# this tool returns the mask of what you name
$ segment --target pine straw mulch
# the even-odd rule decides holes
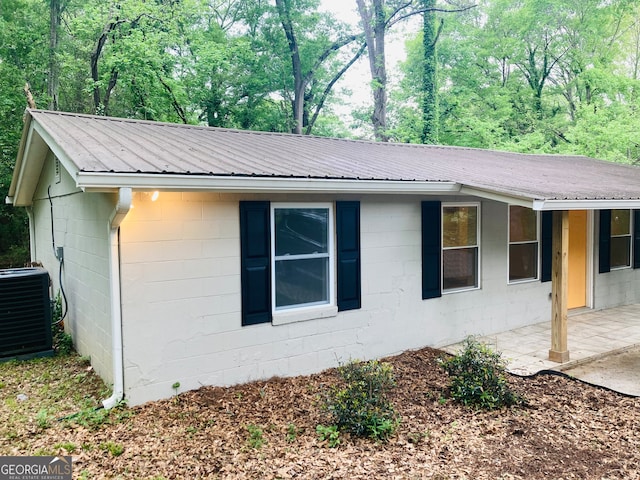
[[[317,424],[328,424],[316,401],[325,387],[337,380],[335,369],[309,376],[256,382],[227,388],[206,387],[165,400],[113,413],[113,421],[91,429],[73,422],[58,422],[44,430],[33,426],[9,439],[0,437],[0,454],[67,453],[72,450],[75,477],[97,478],[348,479],[640,479],[640,400],[559,376],[541,375],[530,378],[509,377],[510,384],[528,399],[528,406],[487,412],[472,410],[445,399],[447,377],[435,361],[443,352],[428,348],[385,359],[393,365],[397,383],[392,399],[402,419],[398,432],[387,444],[341,435],[338,448],[331,448],[316,435]]]

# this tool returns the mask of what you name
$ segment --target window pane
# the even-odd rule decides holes
[[[443,289],[473,288],[478,286],[477,273],[477,267],[478,263],[477,259],[478,249],[476,247],[460,249],[448,250],[443,251]]]
[[[529,208],[518,206],[510,206],[510,218],[509,241],[512,242],[516,242],[537,241],[537,215],[535,211]]]
[[[529,243],[525,244],[515,244],[509,246],[509,280],[513,281],[537,278],[537,248],[537,243]]]
[[[626,236],[624,237],[611,237],[611,243],[610,264],[611,268],[630,266],[630,250],[631,236]]]
[[[275,255],[280,256],[288,254],[293,255],[301,254],[328,253],[328,209],[324,208],[307,209],[285,208],[275,208]]]
[[[319,258],[275,261],[275,267],[276,309],[290,306],[299,306],[305,304],[328,303],[329,279],[329,257]]]
[[[626,235],[630,234],[630,210],[611,210],[611,236],[622,235]]]
[[[457,207],[443,207],[443,247],[452,247],[477,245],[477,207],[473,206]]]

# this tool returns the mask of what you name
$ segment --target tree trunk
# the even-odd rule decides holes
[[[374,105],[372,120],[375,139],[384,142],[388,141],[389,137],[386,132],[387,128],[386,121],[387,96],[386,91],[387,81],[385,47],[386,19],[384,0],[372,0],[372,9],[365,5],[365,0],[356,0],[364,31],[368,51],[369,63],[372,80],[372,86]]]
[[[48,108],[51,110],[58,110],[59,73],[59,66],[57,57],[58,37],[58,32],[61,21],[61,0],[50,0],[50,22],[49,43],[49,73],[47,86],[49,101]]]
[[[276,5],[280,19],[282,25],[287,39],[291,56],[293,74],[294,78],[294,88],[292,104],[294,125],[293,133],[302,134],[304,115],[304,96],[307,83],[302,72],[302,67],[297,40],[293,27],[290,14],[290,5],[289,0],[276,0]]]
[[[437,34],[436,33],[434,7],[435,9],[435,0],[423,0],[423,35],[424,57],[423,86],[423,97],[422,104],[423,122],[422,137],[421,139],[423,144],[438,144],[438,138],[437,86],[436,71],[437,66],[436,51]]]

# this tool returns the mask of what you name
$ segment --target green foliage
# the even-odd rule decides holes
[[[334,424],[339,430],[343,430],[357,436],[366,437],[376,440],[387,440],[395,431],[399,421],[394,408],[388,396],[395,383],[393,372],[390,364],[374,360],[366,362],[352,361],[338,368],[338,372],[342,380],[341,384],[333,387],[327,392],[323,407],[330,415]]]
[[[69,454],[71,454],[75,452],[78,448],[74,443],[70,442],[63,442],[54,445],[54,449],[63,449]]]
[[[627,163],[640,163],[640,150],[636,142],[640,104],[640,55],[636,48],[640,34],[632,25],[636,25],[640,6],[626,0],[570,2],[552,1],[513,2],[509,0],[490,0],[468,10],[452,14],[435,13],[445,25],[437,43],[437,86],[438,140],[441,144],[526,152],[578,154]],[[416,107],[423,105],[434,80],[424,75],[425,61],[424,33],[407,42],[407,61],[401,65],[403,76],[399,90],[390,94],[390,124],[393,137],[401,141],[420,142],[419,133],[430,120],[416,116]]]
[[[48,409],[43,408],[38,411],[36,415],[36,423],[39,428],[44,430],[50,427],[50,421],[49,414],[47,410]]]
[[[64,331],[64,324],[62,320],[63,311],[62,310],[62,301],[60,292],[58,292],[53,303],[52,314],[52,326],[53,348],[57,355],[68,356],[74,352],[72,336]]]
[[[264,438],[262,429],[254,424],[249,424],[246,428],[249,434],[249,438],[246,440],[249,446],[254,449],[261,449],[267,441]]]
[[[124,446],[120,444],[116,443],[112,441],[108,441],[100,445],[100,446],[104,451],[109,453],[114,457],[120,456],[124,451]]]
[[[81,410],[75,414],[65,419],[68,423],[75,423],[91,430],[96,430],[101,426],[109,423],[111,412],[112,411],[101,408],[89,407]]]
[[[318,437],[321,442],[326,442],[329,448],[336,448],[341,444],[340,437],[340,433],[336,425],[327,426],[321,425],[317,425],[316,430]]]
[[[505,362],[502,358],[500,353],[492,351],[489,347],[479,342],[472,337],[465,339],[463,350],[457,355],[441,361],[442,368],[446,371],[450,378],[449,390],[452,397],[457,401],[465,405],[488,410],[525,403],[523,398],[511,390],[505,378]]]
[[[289,423],[287,427],[287,434],[286,438],[289,443],[293,443],[296,439],[299,433],[297,428],[294,423]]]

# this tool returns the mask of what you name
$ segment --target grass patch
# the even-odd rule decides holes
[[[92,413],[100,404],[101,399],[109,396],[109,390],[102,381],[90,368],[86,358],[73,354],[66,356],[58,356],[20,361],[13,360],[0,364],[0,375],[3,385],[0,400],[0,422],[3,426],[0,435],[0,455],[11,455],[11,445],[19,444],[22,440],[63,423],[58,421],[79,413],[78,423],[83,421],[90,425],[99,425],[103,420],[98,417],[115,414]]]

